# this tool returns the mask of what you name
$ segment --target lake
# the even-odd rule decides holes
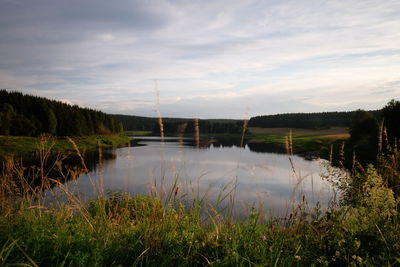
[[[236,140],[203,140],[199,143],[190,138],[166,138],[162,143],[159,137],[138,137],[127,146],[111,150],[102,151],[101,155],[96,154],[86,158],[89,162],[90,169],[89,173],[82,175],[76,180],[66,182],[65,186],[82,200],[86,201],[97,196],[100,191],[103,195],[110,191],[122,191],[127,192],[131,195],[142,194],[160,195],[164,199],[168,197],[168,193],[172,191],[171,197],[189,203],[195,199],[203,199],[205,203],[215,206],[220,209],[230,207],[234,216],[239,217],[246,214],[253,205],[269,214],[276,216],[283,216],[288,213],[293,206],[303,201],[303,195],[310,208],[318,202],[325,208],[333,194],[329,183],[320,178],[320,174],[324,172],[327,161],[320,159],[311,161],[295,155],[290,157],[285,154],[266,152],[262,145],[253,144],[239,147]],[[60,189],[54,188],[45,192],[47,198],[52,200],[56,197],[60,199]]]

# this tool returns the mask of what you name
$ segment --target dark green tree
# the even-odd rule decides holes
[[[0,134],[3,135],[10,135],[10,131],[13,119],[14,119],[15,115],[14,109],[13,106],[7,103],[5,103],[1,105],[0,110]]]
[[[46,132],[54,135],[55,133],[56,135],[57,125],[57,119],[52,109],[48,108],[46,112]]]
[[[393,99],[382,109],[382,117],[384,121],[384,124],[386,128],[389,140],[389,142],[393,145],[395,142],[395,140],[398,141],[400,137],[400,101],[397,101]]]
[[[107,133],[116,133],[120,130],[118,123],[114,117],[96,110],[69,105],[61,102],[35,96],[25,95],[19,92],[11,92],[4,90],[0,90],[0,134],[7,135],[37,135],[41,133],[48,133],[61,136],[68,135],[74,136]]]
[[[31,136],[35,135],[38,130],[36,127],[37,123],[35,123],[35,118],[28,119],[27,117],[18,114],[14,117],[14,121],[13,121],[10,133],[12,135],[22,135]]]
[[[362,110],[358,110],[353,113],[352,118],[352,123],[350,129],[350,143],[358,161],[363,164],[370,163],[375,163],[376,159],[378,143],[378,124],[376,118],[370,113],[366,111]]]

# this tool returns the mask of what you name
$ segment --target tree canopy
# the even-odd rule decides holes
[[[303,128],[314,129],[331,127],[335,126],[342,127],[350,127],[352,122],[352,117],[353,111],[347,112],[330,112],[308,113],[292,113],[271,115],[267,115],[252,117],[249,122],[249,127],[276,128]],[[379,117],[380,111],[372,111],[370,112],[374,117]]]
[[[382,109],[382,116],[384,123],[388,136],[389,139],[392,144],[398,143],[400,136],[400,101],[397,101],[393,99]]]
[[[42,133],[48,133],[60,136],[74,136],[98,134],[105,134],[118,133],[122,131],[122,124],[117,122],[113,116],[96,110],[86,108],[82,108],[76,105],[70,105],[62,102],[29,95],[25,95],[19,92],[11,92],[4,90],[0,90],[0,135],[16,135],[35,136]]]

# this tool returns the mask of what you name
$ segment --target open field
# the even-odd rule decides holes
[[[284,128],[268,128],[250,127],[248,131],[252,134],[259,134],[278,135],[287,136],[291,130],[293,136],[320,136],[338,138],[345,138],[349,137],[348,128],[346,127],[332,127],[328,129],[316,129],[318,130],[310,129],[302,129],[294,128],[296,129]]]
[[[338,146],[350,136],[346,127],[334,127],[327,129],[320,129],[316,130],[310,129],[301,129],[279,128],[249,128],[249,133],[250,142],[263,142],[274,145],[283,149],[285,149],[286,137],[292,132],[292,144],[294,153],[301,154],[311,154],[327,158],[330,153],[331,146],[335,147],[332,149],[338,150]]]

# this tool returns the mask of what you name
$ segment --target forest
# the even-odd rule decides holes
[[[4,90],[0,90],[0,135],[9,135],[36,136],[42,133],[47,133],[58,136],[78,136],[98,134],[109,134],[122,132],[122,124],[115,119],[114,116],[106,114],[100,111],[86,108],[82,108],[76,105],[70,105],[62,102],[34,96],[23,94],[19,92],[11,92]]]
[[[201,134],[217,134],[221,133],[236,134],[240,134],[242,130],[243,121],[239,120],[223,119],[199,119],[199,129]],[[152,117],[144,117],[128,115],[122,115],[118,114],[113,116],[122,123],[125,131],[150,131],[154,134],[160,134],[159,119]],[[187,118],[162,118],[164,133],[169,135],[182,134],[191,134],[195,132],[195,119]]]
[[[200,134],[240,134],[242,130],[243,122],[241,121],[221,122],[214,120],[198,120],[198,126]],[[178,121],[166,121],[163,125],[163,129],[165,134],[194,134],[196,131],[196,123],[194,119],[188,119],[190,120]],[[156,124],[153,129],[154,134],[160,133],[159,124]]]
[[[148,131],[158,135],[160,132],[158,118],[134,116],[130,115],[112,115],[99,111],[44,98],[0,89],[0,135],[29,136],[37,136],[42,133],[47,133],[57,136],[81,136],[97,134],[107,134],[120,133],[124,131]],[[378,141],[378,130],[384,126],[390,143],[394,145],[396,140],[400,135],[398,114],[400,114],[399,101],[391,100],[382,110],[368,111],[359,110],[348,112],[293,113],[260,116],[252,117],[249,121],[248,127],[275,128],[279,127],[290,128],[301,128],[318,129],[339,126],[349,127],[351,136],[348,142],[348,147],[352,147],[359,155],[375,155]],[[218,119],[199,119],[198,123],[200,134],[241,134],[244,122],[240,120]],[[172,135],[179,134],[193,134],[195,130],[195,119],[183,118],[162,118],[164,134]],[[374,162],[371,158],[366,162]]]
[[[347,141],[345,150],[347,162],[347,168],[352,166],[356,156],[357,161],[365,166],[367,163],[378,164],[376,154],[383,152],[385,153],[392,152],[389,150],[397,150],[400,138],[400,102],[396,100],[390,100],[381,110],[374,112],[370,112],[362,110],[353,111],[351,118],[351,123],[349,128],[350,132],[350,137]],[[379,117],[375,116],[379,113]]]
[[[336,126],[341,127],[350,127],[352,120],[352,116],[355,111],[347,111],[345,112],[329,112],[307,113],[291,113],[271,115],[267,115],[252,117],[249,122],[249,127],[276,128],[307,128],[312,129],[327,128]],[[368,112],[376,118],[380,118],[380,110],[370,111]]]

